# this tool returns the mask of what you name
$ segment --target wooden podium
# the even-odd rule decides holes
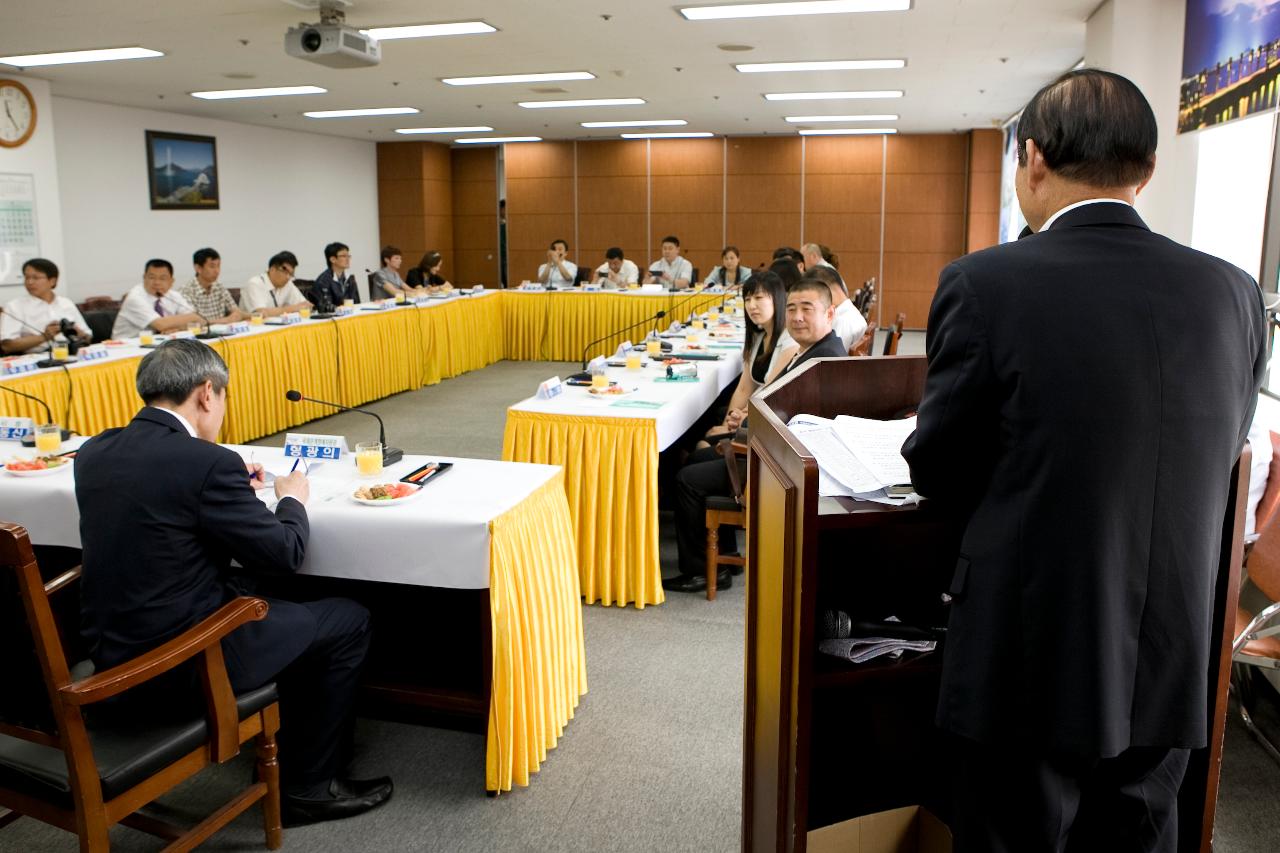
[[[831,418],[841,414],[888,419],[917,406],[922,395],[927,363],[922,355],[816,360],[751,398],[748,491],[748,586],[745,674],[742,850],[754,853],[804,853],[807,831],[859,816],[906,805],[923,805],[945,820],[951,816],[945,740],[933,724],[942,653],[853,665],[817,652],[819,621],[824,610],[844,610],[855,620],[895,616],[907,624],[945,626],[947,613],[942,596],[952,576],[963,524],[930,504],[897,507],[818,496],[818,465],[785,425],[797,413]],[[1215,598],[1208,747],[1194,752],[1180,795],[1180,850],[1210,852],[1225,716],[1233,619],[1237,600],[1248,465],[1246,447],[1228,505]]]

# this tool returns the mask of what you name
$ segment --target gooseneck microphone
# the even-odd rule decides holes
[[[584,349],[582,360],[582,367],[585,371],[588,361],[588,355],[591,349],[596,345],[605,341],[636,328],[664,318],[668,313],[664,310],[659,310],[658,312],[636,323],[610,333],[589,343]]]
[[[51,410],[47,403],[41,399],[33,395],[15,389],[5,384],[0,384],[0,389],[35,402],[43,408],[46,414],[46,423],[50,424],[54,423]],[[34,434],[30,434],[21,438],[21,444],[25,447],[33,447],[35,443]],[[64,427],[61,431],[61,437],[63,441],[67,441],[71,437],[71,433]]]
[[[385,437],[385,426],[381,417],[376,413],[366,409],[350,407],[305,396],[296,390],[291,389],[286,392],[286,397],[289,401],[297,403],[303,401],[311,402],[341,410],[362,413],[373,417],[379,422],[379,438],[382,449],[384,466],[393,464],[400,461],[403,457],[402,449],[388,447]]]

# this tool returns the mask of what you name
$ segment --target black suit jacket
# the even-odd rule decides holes
[[[254,495],[243,460],[231,450],[190,436],[177,419],[159,408],[143,408],[126,428],[104,431],[81,447],[74,464],[82,543],[82,627],[96,667],[112,667],[161,644],[200,621],[242,591],[229,574],[231,560],[239,562],[241,575],[295,571],[302,562],[309,532],[306,509],[294,499],[281,500],[274,514]],[[311,642],[315,623],[296,604],[273,601],[267,619],[238,628],[223,644],[228,667],[237,690],[269,681]]]
[[[312,301],[319,305],[321,293],[328,294],[331,304],[335,307],[344,305],[344,299],[351,299],[356,303],[361,302],[356,281],[354,275],[348,275],[340,279],[334,276],[330,269],[326,269],[315,279],[312,289]]]
[[[831,331],[823,338],[790,362],[783,370],[779,372],[778,379],[803,365],[807,361],[814,358],[833,357],[846,357],[848,353],[841,339],[835,332]]]
[[[1150,232],[1131,206],[1097,202],[1065,213],[1049,230],[961,258],[944,269],[928,320],[928,374],[916,430],[903,447],[918,492],[969,514],[955,573],[938,715],[941,727],[984,743],[1021,743],[1041,751],[1107,758],[1131,746],[1196,748],[1205,744],[1210,615],[1230,474],[1245,439],[1264,368],[1265,328],[1259,289],[1244,271]]]

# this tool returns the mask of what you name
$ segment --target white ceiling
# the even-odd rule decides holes
[[[1045,82],[1074,65],[1084,53],[1085,21],[1099,0],[917,0],[909,12],[690,22],[663,0],[475,0],[466,4],[401,0],[355,0],[346,21],[356,27],[483,19],[500,30],[492,34],[383,42],[383,62],[375,68],[336,70],[288,57],[282,47],[286,28],[319,17],[279,0],[3,0],[0,55],[139,45],[165,52],[164,58],[31,69],[24,73],[51,81],[55,95],[378,141],[450,138],[400,136],[394,127],[491,124],[497,135],[536,135],[551,139],[616,137],[618,130],[583,130],[581,120],[684,118],[691,129],[726,134],[794,134],[784,115],[898,113],[901,132],[937,132],[988,126],[1012,114]],[[733,63],[855,58],[906,58],[903,70],[741,74]],[[455,88],[438,82],[441,77],[565,70],[590,70],[596,80],[547,84],[565,89],[567,94],[535,94],[528,83]],[[186,94],[199,90],[305,84],[324,86],[328,94],[206,103]],[[906,90],[899,100],[766,102],[764,92],[890,88]],[[518,100],[641,96],[646,106],[529,110],[515,106]],[[419,115],[329,120],[306,119],[302,111],[379,106],[417,106]],[[752,45],[752,51],[729,53],[716,48],[725,42]]]

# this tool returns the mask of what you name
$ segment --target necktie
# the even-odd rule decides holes
[[[157,314],[162,317],[165,316],[165,311],[160,297],[157,297],[154,304],[154,308]]]

